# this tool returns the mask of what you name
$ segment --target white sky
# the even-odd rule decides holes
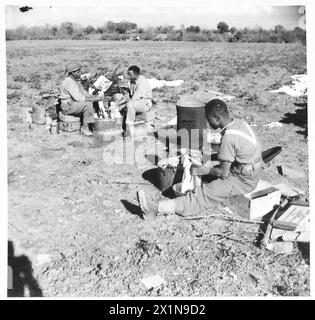
[[[76,2],[56,0],[54,1],[27,1],[20,5],[17,1],[10,1],[6,6],[6,28],[15,28],[20,25],[31,26],[36,26],[48,24],[59,24],[66,21],[70,21],[85,26],[89,25],[98,26],[109,20],[116,22],[124,20],[134,22],[139,26],[145,27],[170,24],[178,27],[183,24],[187,27],[192,24],[200,26],[204,28],[216,28],[218,21],[225,21],[230,27],[234,26],[239,28],[244,27],[253,27],[258,25],[267,28],[272,28],[279,23],[290,30],[297,26],[302,27],[299,19],[302,17],[303,13],[298,11],[301,6],[275,6],[269,5],[267,1],[255,3],[244,1],[239,5],[239,1],[224,1],[224,6],[218,1],[192,1],[182,0],[181,2],[175,1],[166,1],[158,0],[158,4],[151,1],[133,1],[125,2],[117,0],[115,2],[103,1],[101,5],[97,5],[93,0],[82,2]],[[18,10],[21,5],[25,5],[32,6],[33,10],[23,13]],[[283,1],[272,2],[281,5]],[[268,5],[261,6],[264,2]]]

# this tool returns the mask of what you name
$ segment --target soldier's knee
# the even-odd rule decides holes
[[[129,101],[127,104],[127,108],[130,110],[135,110],[135,103],[133,101]]]
[[[117,92],[114,96],[114,101],[117,102],[118,102],[123,99],[124,96],[122,95],[124,94],[118,93]]]
[[[85,108],[85,109],[89,111],[93,111],[94,110],[93,105],[93,103],[91,102],[87,102]]]

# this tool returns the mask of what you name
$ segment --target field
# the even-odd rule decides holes
[[[210,88],[236,97],[228,105],[233,117],[244,118],[255,127],[265,149],[281,144],[283,150],[263,172],[262,178],[272,183],[281,182],[289,183],[305,191],[308,199],[308,145],[305,101],[282,94],[272,94],[267,91],[291,83],[290,75],[306,73],[306,47],[294,44],[196,43],[170,42],[31,41],[7,42],[7,83],[9,240],[12,247],[11,262],[21,272],[10,295],[41,296],[151,296],[308,296],[310,292],[310,270],[308,248],[296,244],[291,255],[274,254],[258,247],[255,242],[259,232],[258,225],[237,222],[237,215],[224,211],[222,205],[215,205],[204,219],[186,220],[178,216],[160,217],[153,222],[143,219],[136,200],[136,190],[143,188],[150,190],[153,197],[159,197],[159,191],[142,178],[142,173],[153,166],[148,160],[137,166],[128,164],[116,165],[109,162],[103,154],[105,143],[73,133],[63,133],[51,136],[44,126],[27,127],[22,122],[22,106],[31,105],[33,96],[41,90],[56,89],[62,79],[65,64],[72,60],[89,63],[91,73],[101,69],[111,73],[119,63],[123,72],[132,64],[139,64],[145,77],[169,80],[184,79],[184,84],[176,88],[168,87],[154,90],[153,95],[157,105],[157,115],[161,122],[169,120],[176,114],[175,102],[182,94]],[[158,288],[147,290],[139,279],[158,274],[167,282]],[[279,121],[284,125],[277,127],[269,127],[263,125]],[[284,175],[279,175],[277,168],[281,164]]]

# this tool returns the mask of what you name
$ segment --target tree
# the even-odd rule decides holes
[[[89,25],[85,28],[84,29],[84,33],[86,34],[90,34],[95,32],[95,28],[93,26]]]
[[[56,36],[58,29],[58,27],[54,25],[52,26],[51,27],[51,32],[53,36]]]
[[[116,24],[112,21],[108,21],[104,27],[102,33],[112,33],[116,32]]]
[[[21,26],[20,26],[15,29],[16,37],[17,40],[26,40],[27,38],[27,31],[28,29],[23,25]]]
[[[135,23],[126,21],[122,21],[120,22],[115,24],[116,28],[116,32],[120,33],[121,34],[125,34],[132,30],[136,29],[137,25]]]
[[[164,26],[160,25],[156,27],[156,32],[159,33],[165,34],[173,32],[175,28],[175,26],[171,25],[166,25]]]
[[[306,31],[299,27],[297,27],[293,30],[292,34],[293,32],[294,41],[299,42],[300,42],[305,45],[306,43]]]
[[[231,34],[236,34],[237,30],[236,27],[232,27],[230,30]]]
[[[73,25],[73,23],[71,22],[64,22],[63,24],[62,22],[61,28],[65,30],[68,35],[71,36],[74,30]]]
[[[186,27],[186,32],[198,33],[200,32],[200,28],[201,27],[192,25],[190,26],[187,28]]]
[[[285,28],[281,25],[276,25],[274,29],[275,33],[281,33],[285,31]]]
[[[224,33],[229,32],[229,25],[228,27],[227,23],[223,22],[219,22],[217,26],[217,28],[219,32],[220,33]]]

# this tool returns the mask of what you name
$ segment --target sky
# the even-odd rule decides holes
[[[122,1],[117,0],[110,2],[102,2],[102,5],[98,5],[92,0],[88,1],[89,7],[86,2],[56,1],[50,1],[38,2],[26,1],[23,5],[33,6],[33,9],[24,13],[20,12],[19,7],[23,4],[17,5],[8,3],[5,8],[6,28],[15,28],[21,25],[29,26],[42,26],[46,24],[54,25],[58,25],[65,21],[69,21],[80,24],[84,26],[90,25],[97,26],[103,25],[106,21],[111,21],[118,22],[124,20],[135,22],[138,26],[143,27],[163,25],[173,25],[176,27],[194,25],[198,25],[203,28],[216,28],[218,22],[223,21],[227,23],[230,27],[234,26],[237,28],[262,26],[264,28],[272,28],[278,24],[282,25],[288,29],[293,29],[297,26],[304,28],[304,20],[303,18],[305,6],[289,5],[261,5],[263,2],[258,3],[246,1],[228,1],[221,2],[217,1],[206,2],[204,1],[163,1],[159,0],[158,4],[151,1],[131,1],[123,3]]]

